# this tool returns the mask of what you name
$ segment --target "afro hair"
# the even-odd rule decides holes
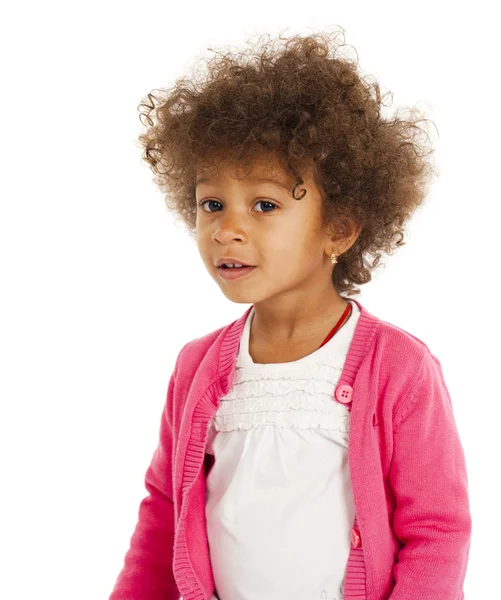
[[[379,264],[382,252],[389,254],[404,243],[404,225],[427,195],[434,168],[427,159],[432,153],[421,139],[426,132],[417,124],[426,120],[413,108],[407,119],[398,114],[385,118],[380,107],[383,103],[378,82],[370,82],[359,74],[356,61],[335,55],[344,44],[337,41],[338,32],[269,40],[243,51],[216,53],[200,76],[180,77],[170,89],[153,90],[138,106],[141,122],[147,128],[139,137],[144,159],[152,168],[155,183],[163,193],[167,207],[180,217],[192,237],[196,237],[196,177],[198,168],[227,161],[249,167],[255,157],[271,151],[297,181],[290,193],[299,201],[304,195],[295,195],[296,187],[302,183],[301,172],[312,164],[323,200],[322,215],[324,226],[330,225],[343,237],[353,226],[361,231],[352,246],[339,256],[332,274],[333,285],[340,294],[359,295],[356,286],[371,281],[371,273]]]

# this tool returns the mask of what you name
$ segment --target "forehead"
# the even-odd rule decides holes
[[[231,178],[239,180],[245,180],[251,183],[270,182],[278,183],[285,186],[289,186],[293,179],[290,173],[275,160],[259,158],[254,160],[250,165],[244,165],[237,163],[229,163],[226,161],[215,161],[210,165],[200,165],[196,171],[196,184],[209,183],[227,178]]]
[[[263,153],[253,157],[252,162],[247,165],[237,162],[232,162],[226,159],[222,160],[213,159],[205,164],[199,164],[196,170],[196,187],[206,185],[222,183],[227,178],[243,181],[252,185],[264,183],[290,191],[297,182],[297,177],[290,173],[284,161],[279,159],[275,153]],[[300,169],[300,175],[303,180],[302,186],[316,188],[313,165],[305,164]]]

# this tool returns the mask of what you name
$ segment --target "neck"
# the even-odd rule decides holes
[[[328,333],[341,317],[348,304],[347,300],[340,296],[333,287],[332,292],[321,295],[315,300],[307,296],[300,299],[283,298],[278,303],[275,299],[253,304],[255,313],[252,324],[253,333],[257,339],[265,341],[271,344],[277,344],[300,343]]]

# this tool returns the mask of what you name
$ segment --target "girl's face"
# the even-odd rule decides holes
[[[229,300],[239,303],[257,303],[279,295],[283,296],[303,292],[306,299],[309,294],[322,293],[331,284],[332,265],[329,258],[333,248],[331,239],[321,228],[321,194],[312,179],[301,172],[304,183],[296,187],[295,196],[301,196],[304,188],[308,192],[298,201],[290,195],[296,179],[269,157],[262,157],[245,178],[236,178],[237,169],[220,169],[216,175],[200,169],[197,174],[196,201],[197,205],[196,226],[197,245],[205,267]],[[216,265],[217,259],[231,257],[256,267],[243,277],[231,280],[221,276]],[[261,178],[269,178],[275,181],[260,181]]]

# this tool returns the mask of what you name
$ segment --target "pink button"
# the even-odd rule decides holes
[[[360,532],[356,529],[354,527],[351,531],[351,546],[354,548],[359,547],[361,544]]]
[[[353,389],[352,386],[346,384],[340,386],[336,388],[335,395],[336,399],[340,402],[344,404],[348,404],[352,402]]]

